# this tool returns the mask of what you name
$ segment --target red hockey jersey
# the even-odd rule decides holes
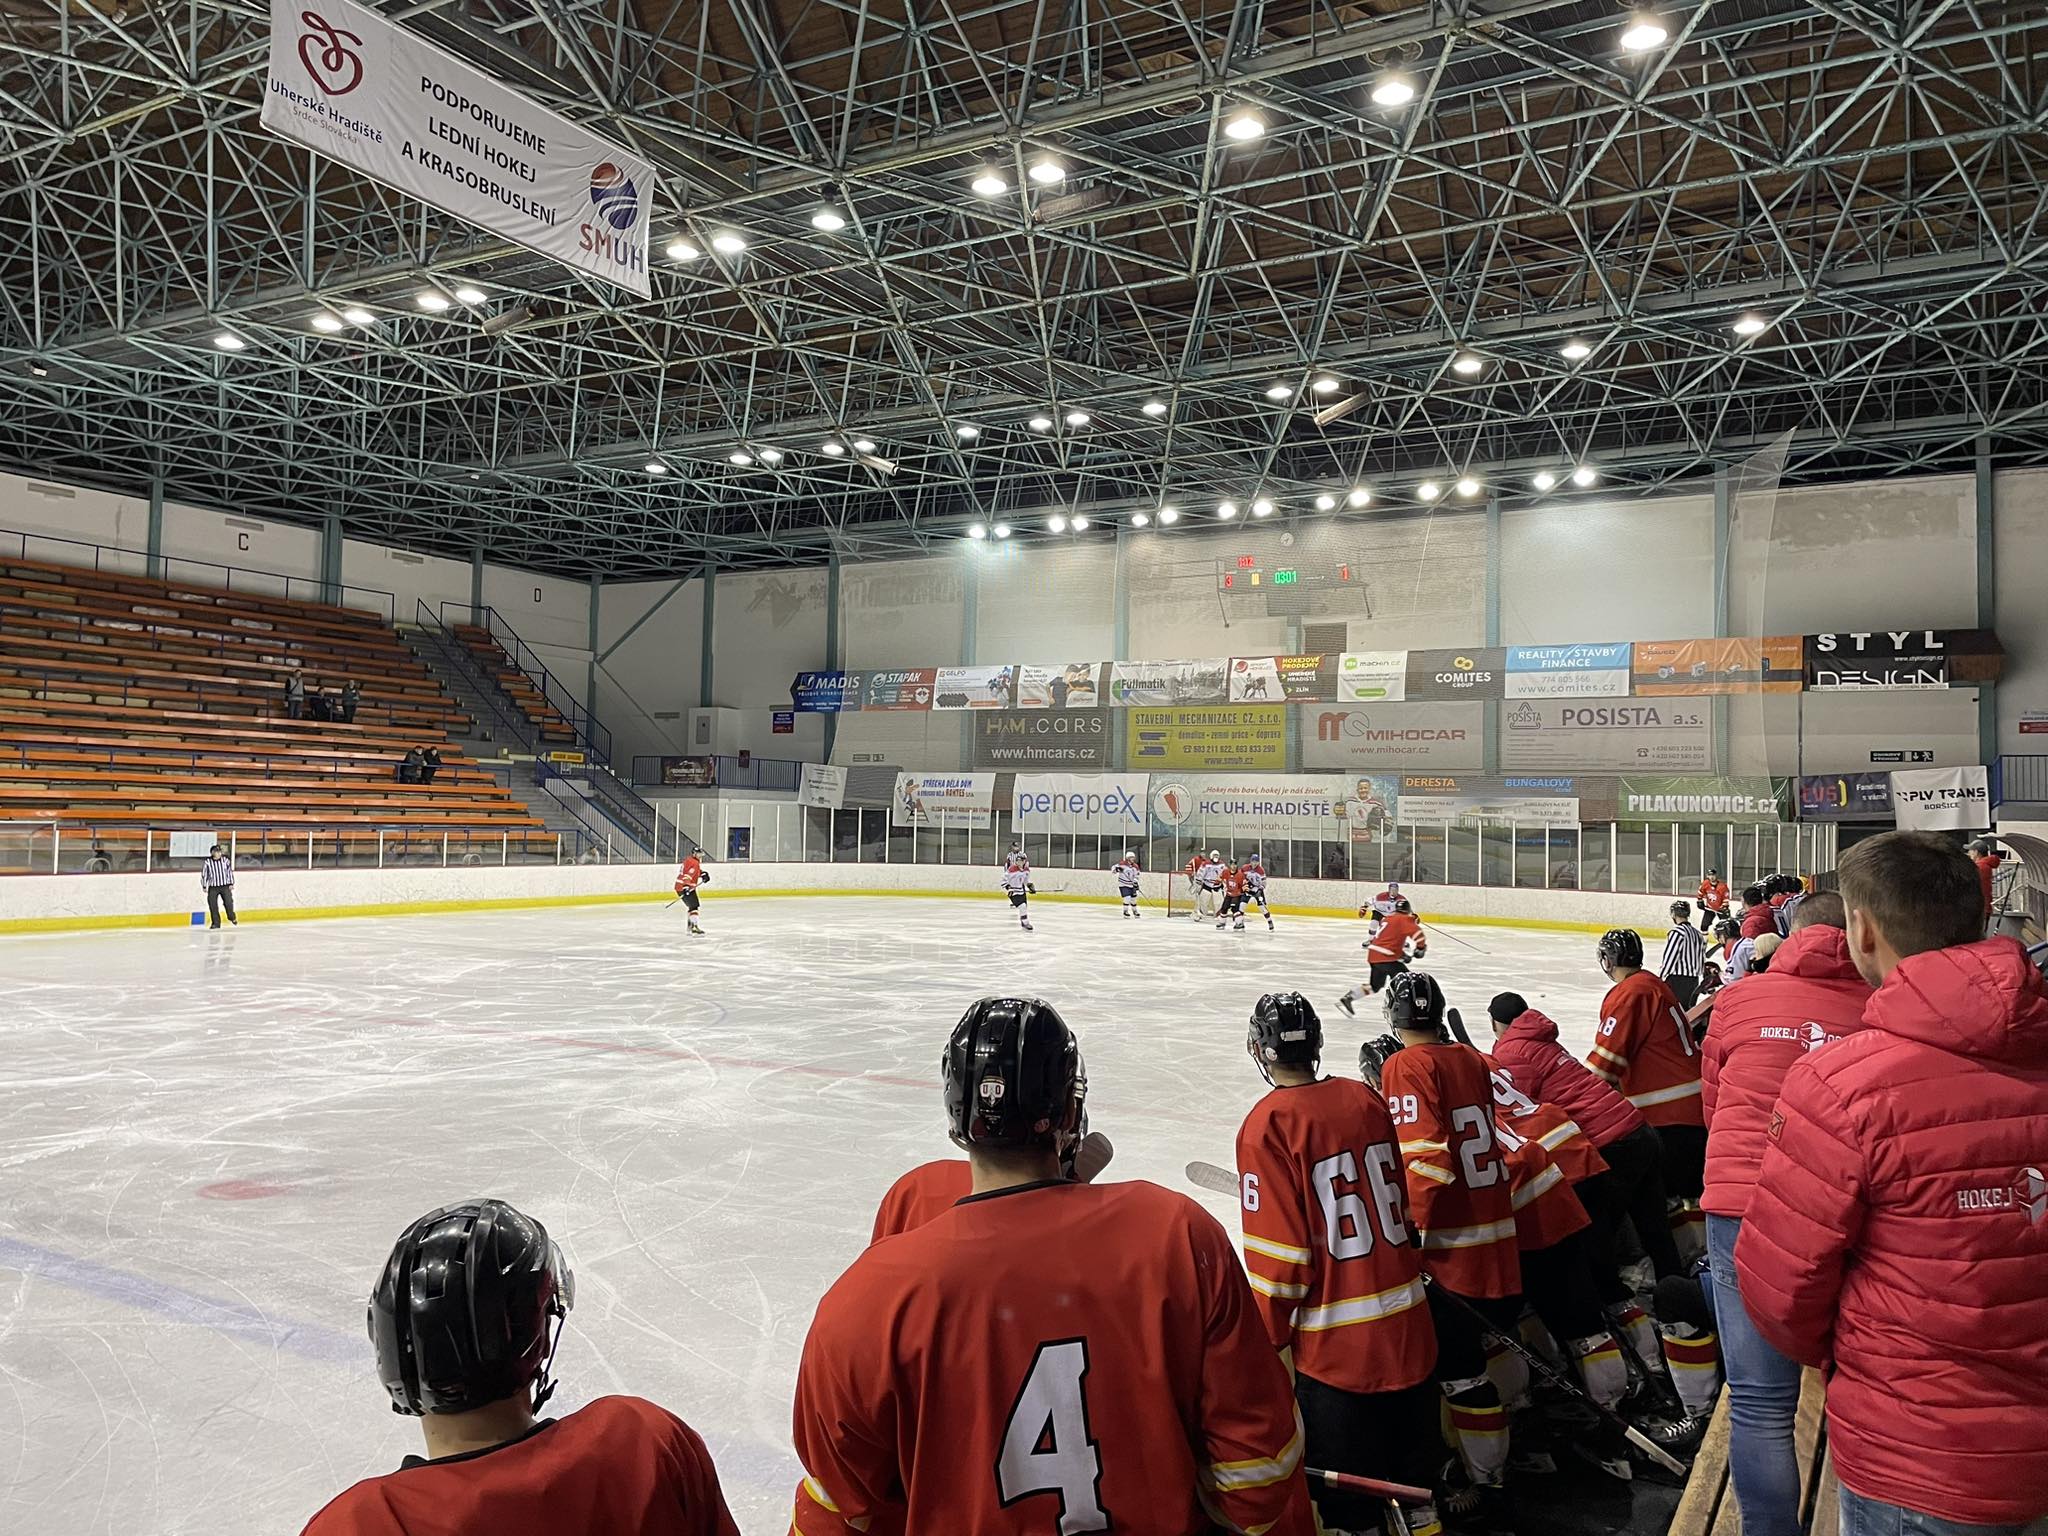
[[[697,889],[700,884],[708,880],[697,854],[691,854],[684,859],[677,872],[674,888],[678,894]]]
[[[1291,1389],[1226,1232],[1191,1199],[1142,1181],[1095,1185],[1057,1181],[970,1197],[918,1228],[867,1248],[821,1300],[800,1361],[793,1417],[794,1444],[804,1471],[791,1526],[803,1536],[838,1536],[899,1522],[910,1532],[966,1536],[1037,1536],[1059,1527],[1080,1531],[1125,1526],[1165,1536],[1196,1536],[1220,1522],[1273,1536],[1309,1536],[1314,1527],[1301,1470],[1301,1432]]]
[[[1518,1250],[1529,1251],[1548,1248],[1591,1224],[1589,1216],[1562,1171],[1536,1139],[1519,1134],[1497,1108],[1495,1136],[1509,1170]]]
[[[1618,1089],[1652,1126],[1704,1125],[1700,1078],[1702,1066],[1681,1006],[1666,982],[1640,969],[1610,988],[1601,1005],[1601,1024],[1586,1063],[1594,1073]]]
[[[1368,960],[1372,963],[1390,963],[1410,958],[1419,958],[1425,954],[1427,942],[1419,923],[1412,914],[1396,912],[1384,919],[1378,931],[1369,939]]]
[[[1405,1047],[1386,1059],[1382,1079],[1384,1097],[1399,1134],[1410,1199],[1410,1217],[1421,1232],[1424,1269],[1449,1289],[1467,1297],[1500,1298],[1519,1293],[1520,1277],[1511,1183],[1496,1143],[1492,1086],[1486,1060],[1475,1048],[1452,1042]]]
[[[305,1536],[609,1536],[625,1530],[652,1536],[738,1536],[705,1444],[689,1426],[649,1401],[610,1395],[558,1420],[545,1421],[522,1438],[486,1452],[430,1461],[409,1457],[399,1471],[358,1482],[322,1509],[305,1528]]]
[[[1421,1277],[1420,1257],[1410,1238],[1400,1157],[1386,1105],[1370,1086],[1354,1079],[1331,1078],[1306,1086],[1275,1087],[1251,1110],[1237,1139],[1245,1262],[1274,1346],[1291,1347],[1297,1373],[1345,1391],[1379,1394],[1424,1381],[1436,1361],[1436,1343]]]
[[[929,1161],[902,1175],[887,1192],[876,1215],[870,1243],[919,1227],[970,1194],[972,1187],[971,1167],[963,1157]]]
[[[1564,1109],[1555,1104],[1537,1102],[1519,1090],[1510,1074],[1489,1057],[1497,1117],[1520,1135],[1539,1144],[1567,1182],[1574,1184],[1608,1170],[1608,1164],[1591,1138]]]

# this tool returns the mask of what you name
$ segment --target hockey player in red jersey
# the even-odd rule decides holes
[[[1381,991],[1392,978],[1406,971],[1409,959],[1422,959],[1427,954],[1427,938],[1405,899],[1396,899],[1393,910],[1380,920],[1368,944],[1369,979],[1365,984],[1353,988],[1337,1000],[1346,1013],[1355,1015],[1355,1003]]]
[[[698,922],[697,915],[700,909],[699,886],[710,883],[711,876],[703,867],[699,854],[693,850],[684,860],[677,870],[674,887],[677,898],[685,905],[689,933],[701,935],[705,932]]]
[[[536,1418],[554,1390],[551,1365],[574,1294],[570,1269],[540,1223],[495,1199],[432,1211],[409,1226],[391,1252],[370,1300],[368,1322],[380,1375],[395,1411],[420,1418],[428,1457],[407,1457],[397,1471],[358,1482],[313,1517],[304,1536],[612,1536],[625,1530],[653,1536],[737,1536],[710,1457],[695,1431],[651,1402],[628,1396],[605,1396],[558,1420]]]
[[[1236,932],[1244,932],[1243,908],[1247,887],[1244,871],[1236,865],[1225,864],[1220,875],[1222,902],[1218,912],[1217,928],[1220,932],[1229,923]]]
[[[804,1470],[791,1525],[802,1536],[846,1536],[873,1528],[962,1536],[1027,1536],[1124,1528],[1170,1536],[1198,1536],[1217,1524],[1277,1536],[1310,1536],[1314,1523],[1301,1470],[1301,1432],[1285,1370],[1269,1341],[1228,1235],[1193,1200],[1142,1181],[1084,1185],[1060,1177],[1059,1150],[1079,1133],[1083,1070],[1073,1033],[1044,1001],[992,997],[974,1004],[953,1031],[942,1062],[948,1128],[971,1162],[973,1194],[919,1227],[868,1247],[820,1302],[800,1361],[793,1418],[794,1444]]]
[[[1706,1142],[1701,1083],[1701,1060],[1678,999],[1661,979],[1642,969],[1644,953],[1640,935],[1630,929],[1613,929],[1600,939],[1597,963],[1613,984],[1602,1001],[1597,1039],[1586,1060],[1589,1069],[1618,1089],[1657,1132],[1664,1156],[1664,1178],[1667,1194],[1691,1203],[1695,1211],[1702,1190]]]
[[[1251,1014],[1246,1047],[1272,1090],[1251,1110],[1237,1138],[1245,1261],[1274,1346],[1291,1354],[1309,1461],[1320,1468],[1428,1487],[1440,1462],[1439,1397],[1430,1379],[1437,1351],[1417,1253],[1408,1229],[1400,1157],[1385,1104],[1371,1087],[1352,1079],[1319,1077],[1323,1026],[1311,1005],[1298,993],[1264,995]],[[1312,1490],[1325,1530],[1363,1531],[1379,1523],[1378,1510],[1357,1493],[1319,1487]],[[1406,1510],[1412,1532],[1426,1536],[1438,1526],[1432,1506]]]
[[[886,1193],[875,1218],[870,1243],[919,1227],[972,1193],[971,1166],[964,1157],[929,1161],[900,1176]],[[1115,1151],[1107,1137],[1098,1131],[1087,1131],[1085,1107],[1080,1118],[1084,1133],[1061,1151],[1061,1175],[1071,1180],[1090,1183],[1106,1169]]]
[[[1436,1377],[1446,1398],[1466,1471],[1481,1496],[1482,1512],[1493,1525],[1499,1522],[1498,1500],[1508,1455],[1508,1420],[1496,1387],[1486,1374],[1486,1327],[1511,1328],[1518,1313],[1521,1281],[1511,1183],[1497,1144],[1489,1063],[1475,1048],[1449,1039],[1443,993],[1432,976],[1416,971],[1393,976],[1381,997],[1393,1038],[1365,1044],[1360,1067],[1380,1087],[1399,1135],[1412,1221],[1418,1227],[1439,1343]]]

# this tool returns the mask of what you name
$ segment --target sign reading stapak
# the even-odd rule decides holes
[[[652,166],[394,22],[349,0],[272,0],[270,48],[260,122],[271,132],[328,156],[344,166],[574,269],[649,297],[648,230],[655,185]]]
[[[1896,771],[1891,774],[1891,796],[1898,827],[1905,830],[1985,830],[1991,823],[1987,767],[1981,765],[1951,768]]]

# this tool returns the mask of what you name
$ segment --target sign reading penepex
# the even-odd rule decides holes
[[[273,133],[326,155],[349,168],[590,276],[651,296],[647,234],[655,183],[652,165],[526,97],[398,24],[349,0],[272,0],[268,73],[260,120]]]

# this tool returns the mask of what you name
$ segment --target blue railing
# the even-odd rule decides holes
[[[537,754],[542,750],[532,724],[523,713],[501,701],[501,689],[479,660],[435,611],[422,600],[416,600],[417,619],[424,634],[444,661],[465,677],[491,714],[495,727],[528,752]]]
[[[2048,754],[2007,754],[2000,757],[1990,767],[1990,794],[1993,807],[2010,802],[2048,803]]]

